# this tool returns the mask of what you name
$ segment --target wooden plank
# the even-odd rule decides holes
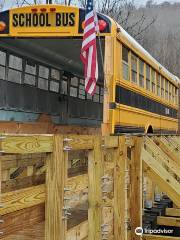
[[[76,226],[72,228],[67,231],[66,240],[70,240],[74,239],[79,240],[83,240],[87,239],[88,235],[88,221],[85,221]]]
[[[123,136],[124,137],[119,137],[119,147],[117,151],[116,149],[115,155],[115,159],[114,178],[114,239],[117,240],[124,240],[125,238],[125,230],[126,232],[125,225],[125,200],[126,202],[124,189],[125,187],[125,162],[127,149],[125,145],[125,137]]]
[[[42,175],[35,175],[22,178],[13,179],[5,181],[2,181],[2,193],[5,193],[22,189],[46,183],[45,182],[45,174],[40,174]]]
[[[55,135],[53,145],[54,143],[53,154],[52,152],[47,160],[46,166],[47,164],[46,179],[46,210],[45,233],[45,240],[62,240],[66,239],[65,234],[67,226],[67,220],[63,220],[64,213],[63,206],[66,205],[64,198],[65,196],[64,189],[66,185],[67,172],[68,158],[68,153],[63,151],[63,136]]]
[[[41,205],[38,205],[24,209],[14,212],[2,216],[2,221],[3,219],[4,223],[1,223],[0,228],[3,232],[3,233],[2,237],[0,234],[0,239],[11,234],[15,233],[20,230],[27,228],[27,226],[33,226],[37,223],[44,221],[45,217],[44,214],[45,210],[44,212],[45,207],[44,204],[39,204]],[[15,238],[10,238],[13,239]]]
[[[97,137],[94,137],[94,150],[89,151],[88,156],[88,179],[89,177],[88,185],[89,189],[88,196],[89,209],[88,210],[88,217],[89,229],[88,240],[101,240],[101,217],[102,193],[102,188],[101,190],[102,185],[102,181],[101,179],[103,171],[102,155],[101,148],[101,138]]]
[[[163,140],[164,139],[160,139],[157,137],[155,138],[155,142],[164,152],[165,153],[166,153],[170,159],[171,159],[179,165],[180,165],[180,160],[179,153],[177,153],[170,148],[169,147]]]
[[[37,240],[44,240],[44,222],[39,222],[41,223],[37,223],[31,226],[28,226],[22,230],[19,231],[9,235],[4,238],[1,239],[4,240],[32,240],[36,239]]]
[[[158,225],[171,226],[176,227],[180,227],[180,218],[173,217],[169,217],[159,216],[157,218],[157,223]]]
[[[178,208],[166,208],[166,215],[170,216],[179,217],[180,217],[180,209]]]
[[[142,141],[142,137],[133,137],[133,146],[134,146],[131,150],[130,172],[130,206],[133,206],[135,202],[136,203],[136,207],[130,207],[131,233],[131,239],[137,240],[141,237],[135,234],[135,229],[138,227],[142,226],[142,162],[141,157]]]
[[[169,174],[167,170],[160,165],[144,148],[142,151],[142,155],[143,165],[145,173],[146,174],[162,189],[162,191],[166,192],[173,202],[179,207],[180,207],[180,184]]]
[[[64,144],[65,142],[64,146],[68,146],[69,147],[73,149],[71,150],[74,150],[93,149],[93,137],[89,135],[65,135],[63,136],[64,138]]]
[[[19,190],[14,191],[1,194],[2,200],[3,203],[5,207],[4,208],[0,208],[0,214],[2,215],[16,211],[21,209],[30,207],[45,202],[45,186],[43,183],[42,185],[38,185],[33,187],[23,188]],[[65,194],[70,197],[69,205],[73,208],[77,206],[78,204],[82,204],[87,198],[87,194],[85,199],[85,193],[87,193],[88,181],[88,177],[87,173],[82,175],[69,178],[68,177],[67,184],[67,188],[71,190]],[[14,181],[16,182],[11,183],[13,189],[16,184],[17,181]],[[21,182],[23,181],[21,178]],[[44,176],[43,179],[45,180]]]
[[[119,141],[118,136],[105,136],[103,140],[105,142],[103,144],[105,148],[117,148],[119,145]]]
[[[179,240],[179,237],[166,236],[156,235],[143,235],[142,239],[145,240]]]
[[[165,164],[170,170],[171,171],[178,176],[180,176],[180,165],[178,164],[170,158],[169,157],[168,155],[164,153],[162,149],[157,145],[155,143],[151,138],[147,137],[145,138],[146,150],[149,152],[154,155],[154,156],[162,165]]]
[[[22,136],[16,135],[8,135],[4,136],[1,136],[6,138],[0,140],[0,150],[5,152],[6,153],[19,153],[17,154],[33,153],[52,152],[53,148],[53,140],[52,135],[20,135]]]
[[[44,203],[45,199],[45,186],[43,185],[40,185],[36,186],[28,188],[15,191],[2,194],[2,202],[4,206],[4,208],[0,208],[0,215],[4,215],[13,212],[23,209],[27,208]]]

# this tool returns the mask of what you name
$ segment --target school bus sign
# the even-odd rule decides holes
[[[13,37],[34,37],[38,36],[43,37],[43,36],[48,37],[53,36],[51,37],[62,36],[70,36],[81,35],[83,31],[83,23],[85,15],[85,10],[74,7],[69,6],[53,5],[34,5],[36,6],[31,6],[13,9],[0,13],[0,37],[4,36]],[[102,33],[110,33],[110,22],[107,18],[102,15],[98,15],[98,19],[105,22],[104,27]]]

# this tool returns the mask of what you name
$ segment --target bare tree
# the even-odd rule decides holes
[[[143,39],[144,34],[153,23],[155,22],[156,18],[152,18],[147,21],[147,19],[145,14],[142,10],[141,14],[136,15],[136,10],[137,10],[133,0],[97,0],[96,3],[96,8],[98,12],[105,14],[111,17],[116,21],[132,36],[137,40],[140,41]],[[81,7],[85,7],[86,0],[79,0]]]

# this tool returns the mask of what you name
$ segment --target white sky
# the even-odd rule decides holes
[[[16,0],[0,0],[0,3],[5,2],[5,6],[4,9],[6,9],[10,8],[14,6],[16,2]],[[135,4],[139,5],[137,6],[144,5],[145,5],[147,1],[148,0],[134,0]],[[167,1],[171,3],[178,2],[180,2],[180,0],[154,0],[154,2],[159,3],[163,3],[161,2]],[[29,2],[33,2],[33,0],[26,0]],[[44,0],[40,0],[45,3],[46,1]],[[76,0],[74,1],[78,3],[78,0]],[[93,0],[95,1],[97,0]]]

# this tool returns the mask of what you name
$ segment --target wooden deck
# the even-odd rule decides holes
[[[42,223],[36,224],[32,227],[29,227],[21,231],[16,232],[16,233],[3,238],[1,239],[6,240],[13,240],[11,239],[16,240],[44,240],[45,238],[45,225],[43,221]]]

